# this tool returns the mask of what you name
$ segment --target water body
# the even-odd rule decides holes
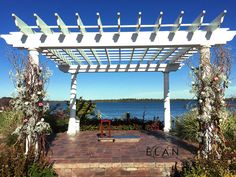
[[[144,113],[145,115],[145,119],[148,120],[153,120],[154,116],[155,118],[159,117],[160,120],[163,120],[164,114],[164,106],[163,101],[145,101],[141,102],[141,101],[119,102],[107,102],[103,101],[105,102],[96,102],[96,111],[100,111],[102,114],[104,118],[114,119],[115,118],[124,118],[126,113],[130,113],[132,119],[133,117],[142,118]],[[173,117],[180,116],[188,111],[189,111],[190,107],[196,103],[196,101],[192,100],[193,101],[187,100],[172,100],[171,103],[171,114]],[[55,103],[60,103],[60,107],[65,110],[67,106],[65,102],[54,102],[51,104],[51,108],[55,106],[57,104]]]
[[[97,110],[101,111],[104,115],[105,117],[110,118],[120,118],[125,117],[125,113],[130,113],[131,117],[133,117],[142,118],[145,113],[145,119],[148,120],[153,120],[154,116],[155,118],[159,117],[160,120],[163,120],[164,114],[164,106],[163,101],[143,102],[137,101],[139,102],[97,102],[96,104]],[[173,117],[180,116],[187,112],[191,106],[192,105],[196,103],[196,101],[181,101],[173,100],[175,101],[171,101],[171,114]]]
[[[116,118],[124,118],[126,114],[126,113],[130,113],[131,117],[131,118],[136,117],[142,119],[144,113],[145,115],[145,120],[153,120],[154,116],[156,119],[158,116],[161,121],[164,120],[164,105],[163,101],[142,101],[144,102],[139,101],[119,102],[107,102],[103,101],[105,102],[96,102],[96,111],[102,112],[103,118],[113,119]],[[171,100],[171,114],[172,118],[183,115],[183,114],[187,112],[197,103],[196,100]],[[50,105],[51,110],[56,104],[60,104],[60,108],[66,110],[67,106],[66,102],[51,102]],[[227,100],[226,103],[230,105],[229,109],[236,109],[236,100],[232,101]]]

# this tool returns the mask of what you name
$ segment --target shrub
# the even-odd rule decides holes
[[[175,124],[175,128],[172,130],[175,135],[179,137],[193,142],[197,142],[197,134],[199,129],[199,125],[197,119],[197,112],[196,110],[192,110],[180,117],[177,117],[176,120]]]
[[[29,177],[52,177],[57,176],[51,165],[47,165],[47,164],[44,165],[36,163],[33,163],[33,164],[29,166],[28,173]]]
[[[18,144],[17,146],[9,146],[11,147],[1,145],[0,148],[0,176],[15,177],[15,176],[36,177],[44,177],[44,176],[48,177],[52,177],[57,176],[52,167],[52,163],[44,156],[39,156],[38,160],[36,160],[35,156],[35,152],[33,148],[31,148],[27,155],[24,154],[24,150],[23,146]]]
[[[23,115],[21,112],[13,111],[8,110],[0,113],[0,134],[4,136],[3,137],[8,145],[14,144],[17,138],[15,137],[17,136],[12,135],[12,133],[22,121]]]
[[[59,110],[55,111],[53,113],[49,113],[49,111],[45,116],[45,122],[49,123],[51,127],[53,133],[58,133],[67,131],[69,119],[68,115],[63,111],[62,110]]]
[[[181,170],[173,169],[172,174],[171,176],[190,177],[232,177],[236,175],[236,159],[231,159],[233,160],[227,159],[220,159],[220,160],[212,158],[212,156],[211,156],[207,159],[197,159],[194,161],[187,161],[183,162],[183,165]]]
[[[235,147],[236,147],[236,113],[231,113],[229,117],[222,122],[221,127],[222,130],[225,138],[228,142]]]

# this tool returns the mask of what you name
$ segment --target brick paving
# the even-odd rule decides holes
[[[170,169],[176,162],[180,163],[183,159],[192,159],[196,151],[196,146],[192,145],[173,136],[164,133],[160,131],[156,132],[140,131],[112,131],[112,135],[119,135],[123,134],[128,135],[135,135],[140,136],[140,142],[99,142],[97,139],[97,135],[98,131],[84,131],[86,132],[81,132],[77,135],[73,137],[69,137],[66,133],[57,134],[51,141],[50,147],[52,151],[51,158],[55,163],[54,166],[61,176],[112,176],[138,176],[150,176],[164,174],[157,170],[159,170],[169,165]]]

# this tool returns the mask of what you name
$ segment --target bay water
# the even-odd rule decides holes
[[[96,112],[100,111],[104,119],[105,118],[112,119],[119,118],[123,118],[125,117],[127,113],[129,113],[131,118],[135,117],[141,119],[145,116],[145,120],[152,120],[158,118],[162,121],[164,116],[164,104],[162,100],[158,101],[154,100],[156,101],[127,101],[123,102],[119,101],[111,102],[107,101],[102,101],[96,102],[95,100],[96,106]],[[171,114],[172,118],[183,115],[184,113],[188,112],[193,105],[197,105],[195,100],[171,100]],[[66,102],[61,101],[58,102],[50,102],[50,108],[52,109],[56,104],[60,104],[59,108],[63,109],[67,109],[67,105]]]

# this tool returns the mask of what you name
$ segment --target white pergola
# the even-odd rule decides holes
[[[142,15],[140,11],[137,18],[137,23],[133,25],[125,25],[121,24],[121,14],[117,12],[117,24],[111,25],[103,25],[100,14],[97,12],[97,24],[92,26],[84,25],[78,13],[76,13],[77,20],[77,24],[72,26],[67,25],[57,13],[55,13],[57,26],[48,26],[37,14],[34,14],[36,21],[36,26],[29,26],[13,13],[14,21],[20,31],[1,35],[6,42],[16,48],[28,50],[35,63],[39,65],[39,53],[40,53],[56,63],[61,71],[71,74],[70,120],[69,121],[68,134],[73,135],[79,131],[79,123],[76,119],[76,82],[78,73],[115,72],[162,72],[164,76],[164,131],[168,132],[171,127],[170,98],[169,93],[169,72],[176,71],[184,65],[184,61],[199,51],[202,54],[201,50],[210,50],[210,47],[219,44],[225,44],[233,39],[236,34],[236,31],[231,31],[227,28],[219,28],[227,11],[225,11],[218,15],[212,22],[208,23],[203,22],[205,11],[202,11],[198,17],[191,23],[183,23],[183,17],[184,13],[182,10],[175,22],[171,24],[162,23],[163,15],[161,11],[155,23],[150,25],[142,23]]]

